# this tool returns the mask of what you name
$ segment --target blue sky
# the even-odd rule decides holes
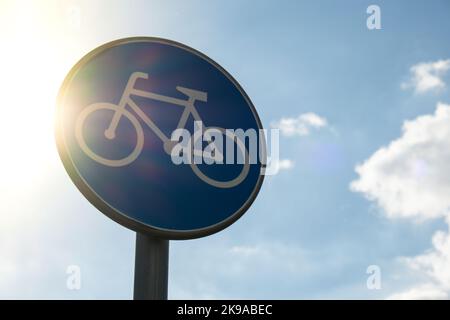
[[[0,141],[5,145],[0,186],[5,201],[0,206],[0,298],[132,298],[135,234],[105,217],[83,198],[64,171],[54,144],[52,123],[57,91],[64,76],[76,61],[93,48],[117,38],[140,35],[168,38],[198,49],[219,63],[238,80],[252,100],[266,128],[283,119],[296,119],[303,114],[312,113],[326,120],[327,126],[311,129],[308,134],[281,135],[281,158],[290,160],[293,165],[266,179],[256,202],[239,221],[220,233],[201,239],[171,242],[169,298],[250,298],[263,299],[448,297],[450,276],[443,271],[450,264],[445,244],[449,204],[445,198],[450,183],[438,182],[436,177],[447,177],[448,168],[439,164],[449,157],[434,137],[450,138],[446,130],[433,136],[431,128],[437,128],[445,116],[435,115],[430,125],[416,119],[422,115],[433,116],[439,102],[450,104],[447,67],[431,63],[450,59],[450,4],[446,1],[355,1],[340,1],[240,1],[88,1],[40,2],[3,5],[1,24],[6,43],[0,79],[7,95]],[[411,181],[409,167],[401,166],[417,156],[425,162],[428,176]],[[368,30],[366,8],[375,3],[381,8],[382,30]],[[368,265],[379,265],[383,287],[379,290],[369,290],[366,285]],[[81,268],[81,290],[68,290],[66,269],[71,264]],[[425,142],[420,145],[402,134],[404,120],[412,120],[410,132],[417,128]],[[401,139],[382,155],[374,156],[377,150]],[[431,87],[420,91],[421,81],[431,81]],[[355,172],[356,165],[367,163],[363,171]],[[13,133],[29,127],[12,141]],[[407,188],[420,180],[423,186]],[[351,182],[363,181],[351,190]],[[442,81],[443,86],[433,81],[435,76]],[[21,89],[32,86],[26,95]]]

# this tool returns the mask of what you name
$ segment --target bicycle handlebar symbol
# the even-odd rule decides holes
[[[187,100],[175,98],[133,88],[138,79],[148,79],[148,74],[141,72],[134,72],[130,76],[121,98],[118,104],[103,102],[94,103],[86,107],[79,115],[76,122],[75,131],[75,137],[80,147],[84,152],[88,156],[95,161],[106,166],[115,167],[125,166],[131,163],[137,159],[142,151],[144,144],[144,132],[141,124],[134,114],[126,109],[127,104],[134,112],[156,135],[163,143],[165,153],[170,155],[173,147],[177,142],[173,141],[163,133],[160,129],[141,109],[131,98],[132,95],[143,97],[183,107],[185,108],[178,122],[177,129],[185,128],[189,115],[193,115],[194,121],[202,121],[201,117],[194,105],[195,101],[207,102],[207,93],[205,92],[178,86],[175,88],[180,92],[187,96]],[[136,144],[132,152],[128,155],[120,159],[108,159],[99,155],[90,149],[85,140],[83,134],[84,121],[93,113],[106,110],[114,112],[111,122],[105,131],[104,134],[107,139],[112,140],[116,137],[116,130],[122,116],[126,117],[131,123],[136,131]],[[191,170],[204,182],[218,188],[230,188],[238,185],[247,177],[250,163],[246,160],[238,176],[228,181],[216,180],[205,175],[198,167],[194,161],[190,161]],[[247,150],[245,144],[228,131],[223,128],[217,127],[208,127],[219,130],[229,138],[233,140],[244,156],[245,159],[249,159]],[[205,157],[201,150],[192,149],[191,154]],[[191,143],[192,148],[196,143]]]

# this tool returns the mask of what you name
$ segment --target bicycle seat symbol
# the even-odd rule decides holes
[[[170,156],[173,147],[176,143],[163,133],[151,118],[147,116],[133,100],[131,96],[136,96],[143,97],[179,106],[184,107],[183,112],[178,122],[177,129],[185,128],[187,122],[190,115],[192,115],[194,121],[203,121],[194,104],[197,101],[207,102],[207,93],[202,91],[176,86],[177,90],[187,96],[186,100],[175,98],[133,88],[138,79],[148,79],[148,74],[141,72],[134,72],[130,76],[121,98],[118,104],[114,104],[106,102],[93,103],[82,110],[77,119],[75,127],[75,137],[80,147],[86,155],[95,161],[106,166],[115,167],[120,167],[128,165],[137,159],[143,150],[144,142],[144,134],[142,126],[137,117],[126,108],[128,105],[134,112],[163,143],[164,151]],[[92,151],[86,142],[83,133],[84,124],[86,119],[93,113],[100,111],[112,111],[113,113],[111,122],[108,127],[104,132],[105,137],[110,140],[115,139],[118,126],[122,117],[123,116],[129,120],[136,131],[136,143],[131,153],[120,159],[110,159],[103,157]],[[250,163],[245,161],[237,177],[227,181],[217,180],[207,176],[202,172],[194,161],[190,161],[191,170],[204,182],[218,188],[230,188],[239,185],[248,175]],[[244,159],[249,159],[247,150],[245,144],[228,131],[223,128],[217,127],[208,127],[219,130],[227,137],[233,140],[236,145],[245,157]],[[200,150],[196,150],[192,147],[196,144],[191,142],[192,150],[191,155],[207,156]]]

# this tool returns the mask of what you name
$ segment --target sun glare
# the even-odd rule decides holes
[[[47,179],[58,160],[54,139],[54,118],[56,98],[59,87],[77,52],[69,52],[73,45],[73,41],[69,46],[70,37],[66,37],[64,9],[50,1],[41,2],[39,5],[31,1],[9,1],[0,3],[0,32],[2,43],[0,65],[0,92],[1,96],[0,141],[2,147],[0,163],[2,206],[0,213],[0,226],[5,226],[6,210],[10,211],[12,205],[28,200],[32,196],[39,196],[35,186],[39,180]]]

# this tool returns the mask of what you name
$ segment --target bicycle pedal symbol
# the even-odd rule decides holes
[[[86,155],[95,161],[106,166],[115,167],[121,167],[130,164],[136,160],[142,152],[144,145],[144,132],[141,123],[135,115],[125,108],[129,106],[134,112],[163,143],[164,150],[170,157],[172,149],[178,142],[174,142],[167,136],[160,129],[151,118],[147,116],[137,104],[133,100],[131,96],[137,96],[184,107],[183,112],[178,122],[177,129],[184,129],[190,115],[194,120],[203,122],[195,106],[196,101],[207,102],[207,93],[202,91],[191,89],[185,87],[177,86],[177,90],[187,96],[186,100],[175,98],[133,88],[138,79],[148,79],[148,74],[143,72],[134,72],[130,76],[120,100],[118,104],[103,102],[94,103],[86,107],[78,116],[75,127],[75,137],[80,147]],[[83,130],[86,119],[92,114],[98,111],[113,111],[112,121],[104,132],[105,137],[110,140],[116,139],[116,133],[120,120],[123,116],[129,120],[133,126],[136,132],[136,143],[131,153],[120,159],[109,159],[101,156],[91,150],[84,139]],[[213,179],[204,174],[199,168],[195,161],[190,161],[191,170],[204,182],[218,188],[231,188],[240,184],[247,176],[249,172],[248,151],[244,143],[227,130],[219,127],[207,127],[205,130],[213,128],[222,132],[226,137],[230,138],[247,160],[242,164],[242,168],[237,176],[230,180],[225,181]],[[191,155],[197,156],[208,157],[200,150],[194,149],[195,142],[191,144],[192,150]]]

